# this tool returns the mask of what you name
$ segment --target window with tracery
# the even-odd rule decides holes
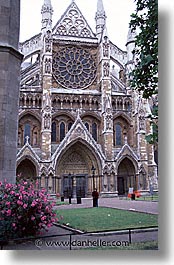
[[[28,136],[28,142],[30,143],[31,127],[30,124],[26,123],[24,129],[24,145],[26,143],[27,139]]]
[[[94,56],[91,55],[88,50],[82,48],[76,47],[65,47],[56,52],[53,56],[53,75],[56,81],[61,85],[66,88],[75,89],[82,89],[88,87],[94,81],[96,77],[97,67],[96,65]]]
[[[52,142],[56,142],[57,135],[56,134],[56,124],[54,121],[52,124],[51,140]]]
[[[116,145],[120,146],[121,144],[122,146],[122,128],[120,124],[118,122],[115,127],[117,128],[115,128],[116,134]]]
[[[92,135],[95,141],[97,141],[97,125],[94,121],[94,123],[92,123]]]
[[[99,132],[99,122],[93,117],[88,116],[90,117],[85,117],[83,121],[85,126],[89,132],[92,136],[95,141],[98,142],[99,140],[99,136],[98,138]]]
[[[19,122],[18,135],[18,147],[22,147],[28,141],[29,144],[34,147],[38,147],[40,145],[40,141],[41,137],[40,136],[41,128],[41,124],[39,120],[38,120],[33,116],[29,114],[27,114],[27,115],[21,118]]]
[[[62,141],[65,137],[65,124],[66,123],[62,122],[60,124],[60,141]]]

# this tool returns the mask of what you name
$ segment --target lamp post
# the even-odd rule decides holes
[[[68,187],[68,191],[69,195],[68,193],[69,199],[69,204],[71,204],[71,176],[70,172],[68,176],[68,180],[69,186],[68,184],[69,189]]]
[[[93,184],[93,191],[95,188],[95,178],[94,180],[95,176],[95,171],[96,169],[93,164],[91,170],[92,170]]]

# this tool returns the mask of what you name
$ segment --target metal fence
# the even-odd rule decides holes
[[[74,231],[67,233],[51,235],[47,235],[35,237],[19,238],[14,238],[6,240],[0,238],[0,247],[2,251],[11,241],[13,245],[30,242],[34,242],[33,243],[37,248],[41,248],[44,241],[45,240],[46,240],[48,247],[53,247],[53,244],[56,247],[66,247],[66,249],[72,250],[74,247],[73,243],[77,240],[78,236],[80,238],[79,243],[80,241],[84,243],[85,247],[95,247],[94,245],[92,246],[92,240],[87,240],[83,238],[90,236],[95,238],[95,236],[99,236],[104,240],[103,242],[107,242],[107,237],[110,235],[124,235],[127,240],[124,240],[125,244],[130,245],[132,242],[132,235],[138,233],[143,233],[155,231],[158,231],[158,226],[150,226],[146,227],[140,227],[123,229],[115,230],[99,231],[83,232]],[[63,241],[59,240],[63,237],[67,237],[69,238],[65,240],[65,244],[61,245]],[[96,246],[98,246],[102,242],[98,240],[99,241],[95,241],[95,243],[97,242]],[[120,245],[120,241],[117,241],[118,245]],[[73,237],[76,237],[76,240],[73,240]],[[57,240],[51,240],[53,241],[49,240],[52,239],[54,238]]]

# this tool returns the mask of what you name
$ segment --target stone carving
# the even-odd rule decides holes
[[[105,42],[103,44],[103,55],[104,57],[108,57],[109,55],[109,43],[107,41],[107,37],[105,36],[104,38]]]
[[[46,113],[44,117],[44,129],[50,129],[51,121],[51,115],[47,113]]]
[[[46,58],[45,61],[45,73],[47,74],[51,74],[51,59]]]
[[[72,2],[72,3],[69,9],[60,22],[56,30],[56,34],[60,35],[73,36],[83,37],[87,38],[94,37],[94,35],[80,11],[77,7],[75,2]]]
[[[45,38],[45,52],[51,52],[52,40],[51,32],[52,31],[48,30],[46,35]]]
[[[72,88],[75,89],[88,87],[94,80],[96,76],[96,70],[97,68],[94,56],[92,56],[88,50],[76,47],[66,47],[62,48],[59,51],[53,55],[53,73],[56,80],[59,83],[64,87],[68,88]]]
[[[141,131],[145,131],[146,129],[145,115],[143,110],[141,109],[139,113],[139,130]]]
[[[110,71],[110,66],[109,62],[104,62],[103,67],[103,73],[104,77],[109,77]]]

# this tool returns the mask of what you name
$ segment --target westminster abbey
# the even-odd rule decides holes
[[[17,166],[16,172],[17,177],[27,178],[34,182],[38,181],[40,187],[46,188],[50,194],[58,193],[67,197],[70,191],[73,197],[79,196],[86,197],[91,196],[93,189],[97,188],[101,196],[115,196],[126,195],[130,187],[147,193],[152,185],[155,190],[158,189],[157,166],[154,159],[154,147],[146,142],[145,136],[151,132],[150,122],[147,117],[151,112],[151,108],[147,100],[142,98],[140,94],[129,87],[129,74],[134,66],[134,58],[132,52],[134,48],[135,34],[129,30],[126,45],[126,51],[122,50],[110,41],[107,31],[106,14],[102,0],[98,0],[95,18],[97,31],[93,32],[90,26],[81,12],[75,1],[70,1],[70,4],[54,26],[52,24],[53,8],[50,0],[44,0],[41,8],[42,20],[41,32],[20,44],[19,50],[24,56],[21,69],[19,108]]]

